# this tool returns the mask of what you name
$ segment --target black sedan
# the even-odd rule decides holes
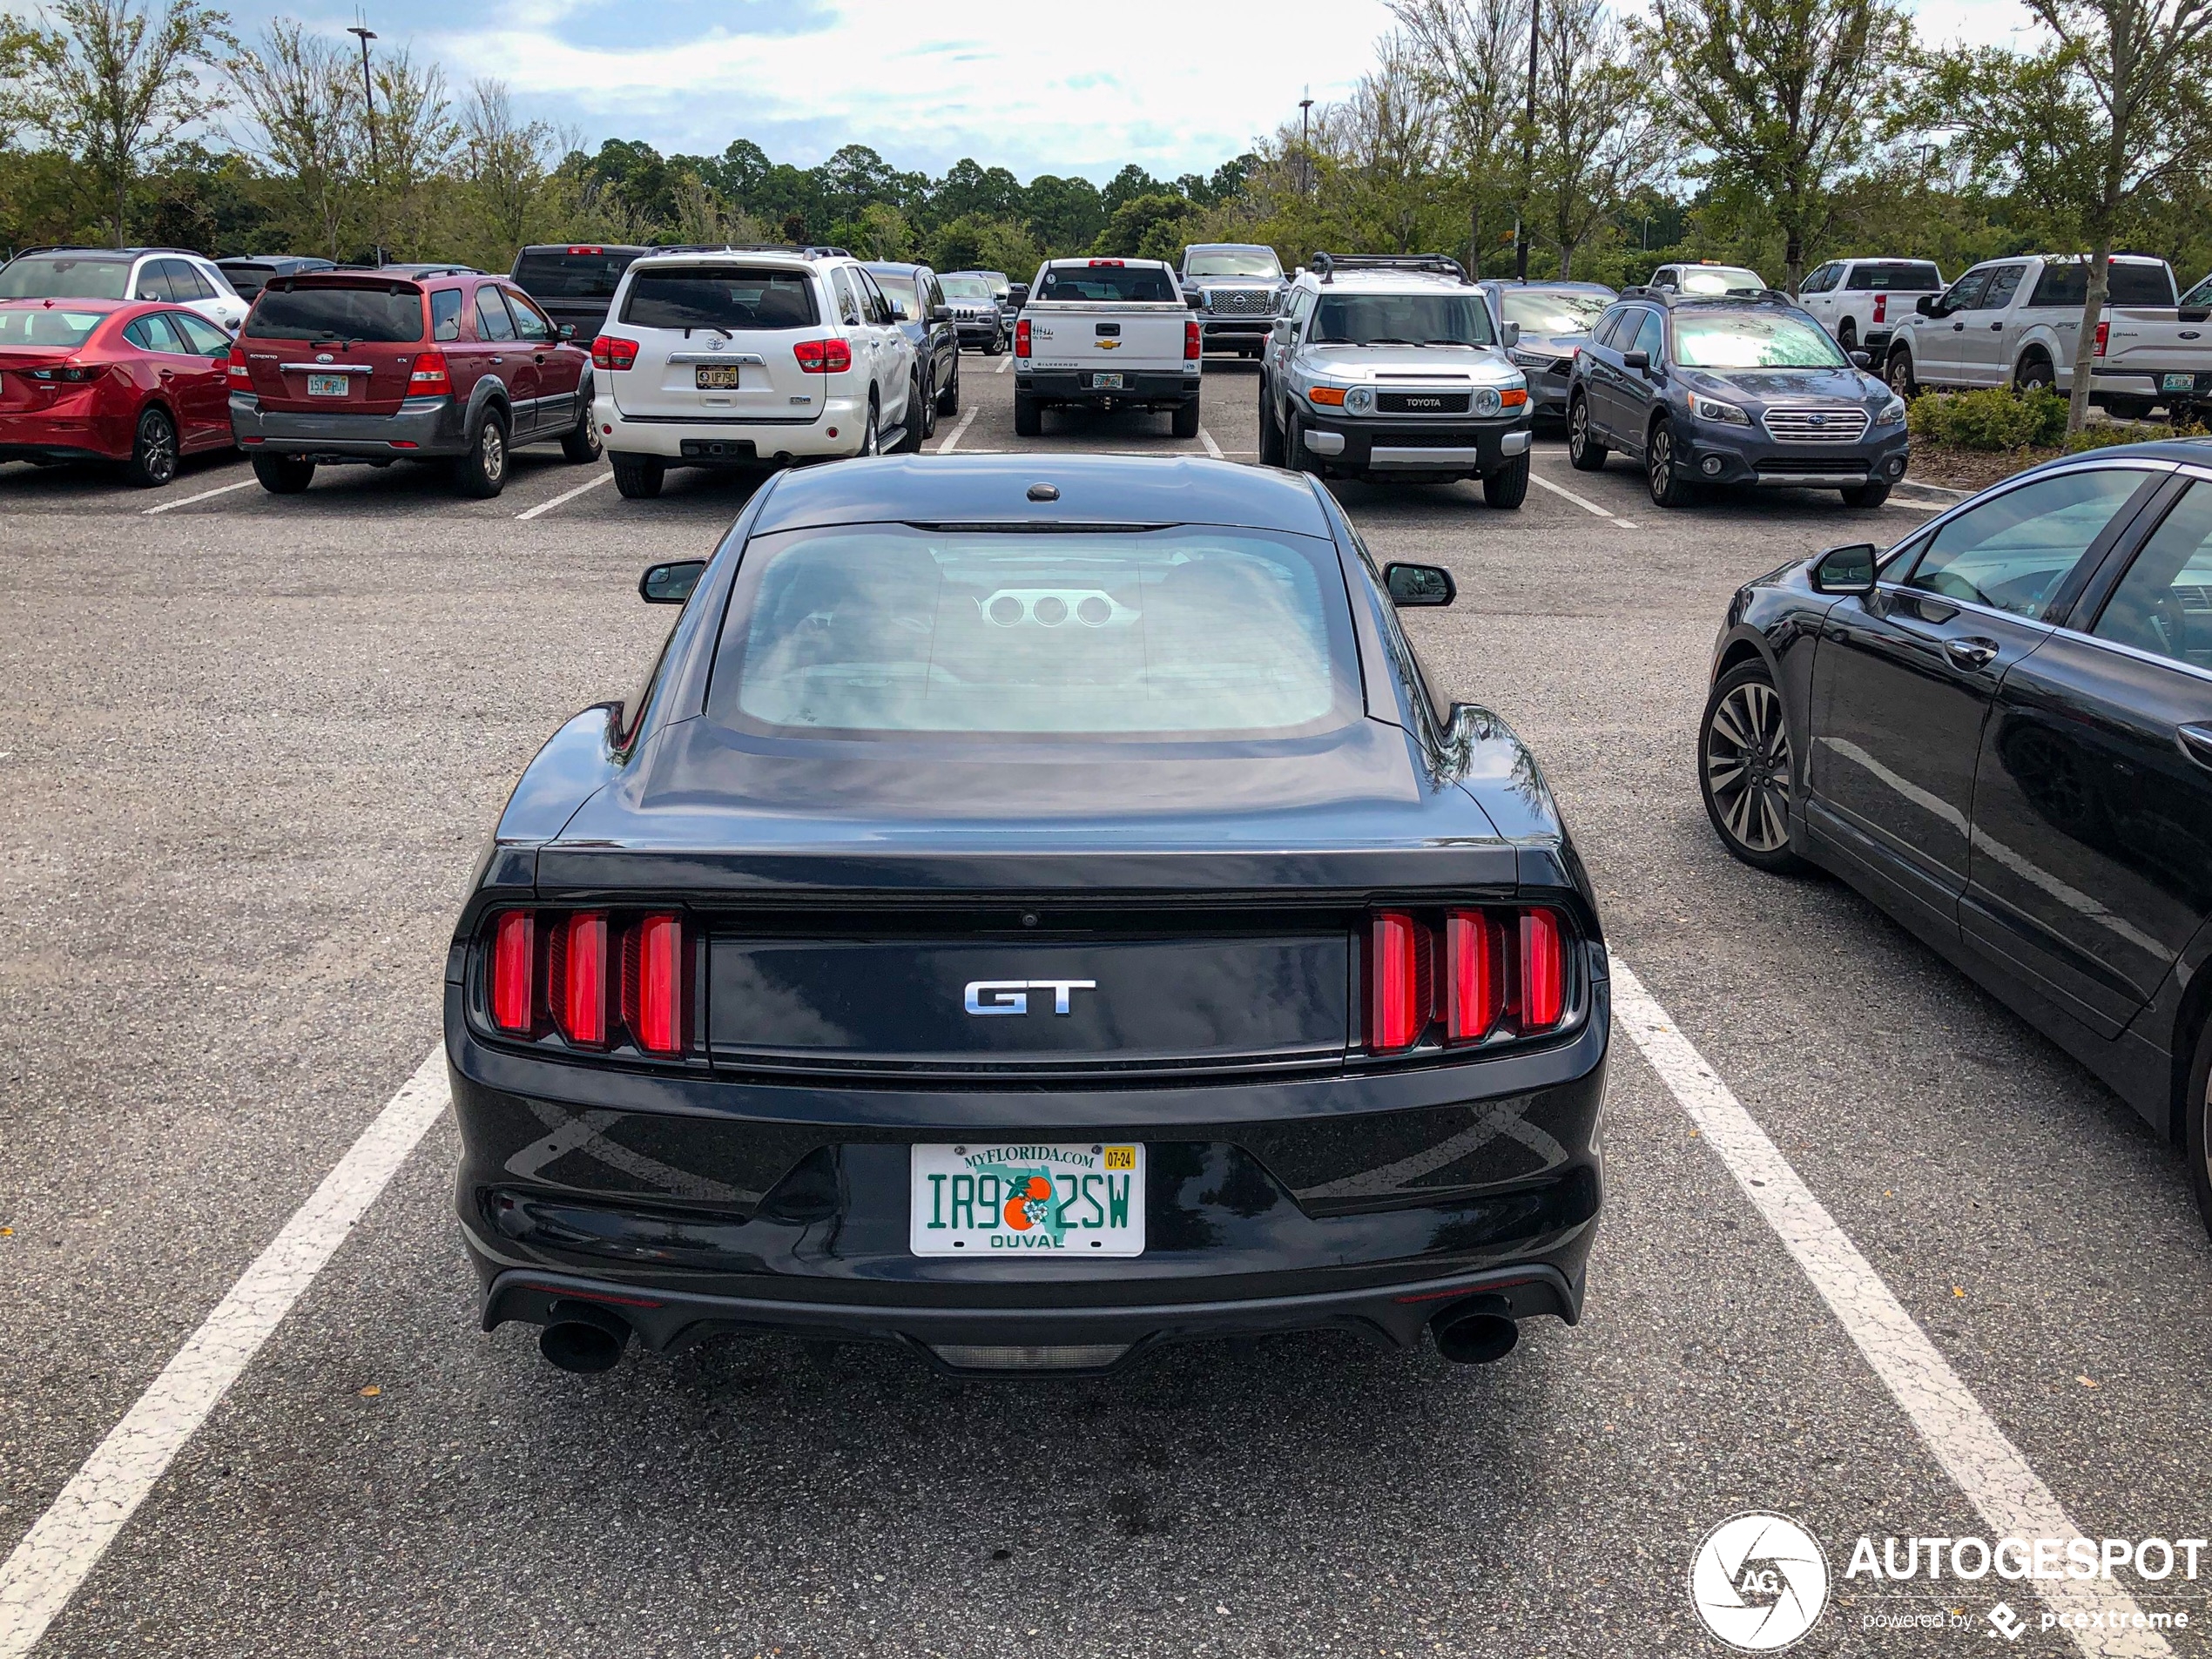
[[[2212,925],[2212,443],[2168,441],[2056,462],[2015,476],[1935,519],[1892,550],[1845,546],[1780,570],[1737,592],[1719,640],[1700,740],[1701,782],[1714,827],[1737,858],[1772,872],[1814,863],[1844,879],[2067,1049],[2187,1151],[2198,1201],[2212,1227],[2207,1122]]]
[[[1607,960],[1589,887],[1532,755],[1492,713],[1434,704],[1393,606],[1452,602],[1447,571],[1372,563],[1332,496],[1308,479],[1209,461],[1053,456],[870,460],[772,478],[707,562],[654,566],[644,595],[685,604],[640,695],[577,715],[538,754],[505,809],[455,931],[445,982],[445,1036],[464,1152],[456,1207],[483,1289],[483,1321],[536,1323],[549,1359],[579,1370],[612,1366],[632,1334],[658,1351],[718,1330],[900,1343],[950,1371],[1106,1370],[1170,1339],[1332,1326],[1469,1360],[1501,1358],[1527,1317],[1578,1318],[1602,1190],[1596,1136],[1609,1029]]]
[[[1689,504],[1704,484],[1838,489],[1847,506],[1878,507],[1909,465],[1905,401],[1865,369],[1865,354],[1845,354],[1818,322],[1779,295],[1689,298],[1651,288],[1630,288],[1602,318],[1575,358],[1568,394],[1568,452],[1575,469],[1596,471],[1616,447],[1640,459],[1653,502],[1667,509]]]

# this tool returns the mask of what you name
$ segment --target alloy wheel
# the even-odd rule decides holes
[[[1750,851],[1769,854],[1783,848],[1788,840],[1788,792],[1791,776],[1790,745],[1781,699],[1771,684],[1750,678],[1730,691],[1713,711],[1702,757],[1708,789],[1730,833]]]
[[[481,438],[483,475],[488,481],[496,482],[503,477],[505,457],[503,435],[496,421],[487,421]]]
[[[1571,406],[1569,415],[1569,447],[1575,456],[1578,457],[1588,448],[1589,418],[1586,401],[1577,399]]]
[[[1666,493],[1671,486],[1673,469],[1671,430],[1663,422],[1655,429],[1649,440],[1648,459],[1652,493],[1656,498]]]
[[[164,485],[173,478],[179,464],[175,428],[159,411],[150,412],[142,423],[139,435],[139,469],[147,479]]]

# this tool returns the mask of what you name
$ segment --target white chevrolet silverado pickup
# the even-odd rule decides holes
[[[1176,437],[1197,437],[1200,421],[1201,330],[1170,267],[1161,261],[1117,259],[1051,260],[1041,266],[1015,324],[1015,425],[1017,435],[1038,436],[1043,408],[1049,407],[1138,408],[1171,411]]]

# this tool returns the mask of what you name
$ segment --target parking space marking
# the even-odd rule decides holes
[[[1581,496],[1541,476],[1531,467],[1530,479],[1533,483],[1601,517],[1617,522],[1614,514]]]
[[[978,407],[971,405],[962,416],[953,432],[943,440],[935,453],[942,455],[951,454],[978,415]]]
[[[612,475],[610,469],[554,497],[514,516],[519,521],[532,520],[577,497],[610,480]]]
[[[442,1043],[427,1057],[65,1486],[0,1567],[0,1659],[20,1659],[34,1647],[172,1462],[448,1104],[449,1087]]]
[[[258,477],[250,477],[182,498],[165,502],[144,510],[143,516],[154,516],[230,493],[259,483]]]
[[[1198,430],[1198,436],[1204,448],[1210,457],[1218,460],[1224,458],[1224,453],[1211,435],[1204,427],[1201,426]]]
[[[1806,1276],[1951,1477],[1991,1527],[1993,1537],[2071,1539],[2080,1534],[2057,1500],[1770,1139],[1629,967],[1616,955],[1611,958],[1614,1015]],[[2129,1629],[2139,1614],[2134,1599],[2106,1581],[2060,1578],[2030,1581],[2054,1612],[2099,1616],[2088,1628],[2067,1630],[2082,1654],[2101,1659],[2159,1659],[2172,1650],[2156,1631]]]
[[[1002,374],[1008,371],[1013,361],[1011,355],[1001,355],[996,366],[992,372],[995,374]]]

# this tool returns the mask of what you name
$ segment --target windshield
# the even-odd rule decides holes
[[[1311,338],[1316,343],[1444,345],[1488,346],[1495,341],[1487,307],[1474,293],[1339,294],[1324,293],[1316,309]]]
[[[0,271],[0,297],[57,297],[118,300],[126,298],[132,260],[107,256],[38,255],[17,258]]]
[[[711,267],[634,272],[622,320],[641,327],[674,329],[774,330],[811,327],[818,322],[813,278],[806,272]]]
[[[1170,273],[1159,266],[1124,266],[1121,261],[1095,261],[1087,266],[1049,267],[1035,298],[1042,300],[1140,303],[1175,303],[1177,297]]]
[[[1525,334],[1551,336],[1588,333],[1611,301],[1608,297],[1595,293],[1509,291],[1501,294],[1505,320],[1516,323]]]
[[[2188,307],[2212,307],[2212,273],[2209,275],[2182,296],[2178,303]]]
[[[410,287],[395,293],[386,287],[341,287],[285,289],[272,287],[262,289],[243,329],[246,335],[261,338],[345,340],[363,342],[400,343],[421,340],[423,333],[421,291]]]
[[[1185,273],[1187,278],[1231,277],[1281,278],[1281,264],[1271,248],[1256,247],[1214,250],[1190,253]]]
[[[1730,369],[1769,368],[1823,369],[1846,367],[1849,361],[1829,334],[1817,325],[1791,316],[1722,312],[1715,315],[1676,314],[1675,361],[1679,367]]]
[[[48,347],[71,349],[83,344],[110,313],[36,306],[0,307],[0,348]]]
[[[1755,272],[1739,267],[1713,266],[1680,267],[1678,273],[1680,289],[1684,294],[1721,295],[1737,290],[1763,291],[1765,286],[1763,279]]]
[[[988,283],[980,277],[951,276],[941,278],[941,287],[948,298],[976,300],[990,300],[995,297]]]
[[[710,716],[725,724],[772,734],[1082,734],[1116,738],[1279,737],[1335,728],[1359,718],[1356,661],[1339,568],[1327,541],[1240,529],[1199,527],[1089,533],[963,532],[874,525],[772,536],[747,550],[713,678]]]

